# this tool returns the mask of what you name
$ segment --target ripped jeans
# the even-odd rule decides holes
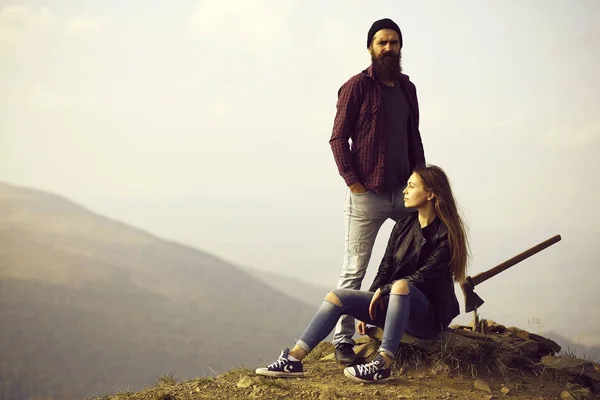
[[[394,358],[404,331],[416,337],[432,337],[440,333],[440,327],[436,324],[432,309],[426,296],[416,287],[409,282],[409,293],[404,295],[391,293],[382,298],[384,309],[377,308],[375,319],[371,320],[369,313],[369,306],[373,296],[374,292],[349,289],[337,289],[333,291],[341,303],[341,307],[327,300],[323,302],[296,344],[308,353],[319,343],[326,338],[334,328],[339,318],[343,315],[349,315],[363,322],[383,328],[383,338],[378,352],[383,352]]]

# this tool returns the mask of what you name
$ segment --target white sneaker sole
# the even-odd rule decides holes
[[[364,380],[357,377],[353,375],[346,369],[344,369],[344,375],[351,380],[355,382],[369,384],[384,382],[392,378],[391,377],[391,376],[377,380]]]
[[[285,378],[304,377],[305,377],[305,372],[295,372],[273,371],[269,371],[268,369],[264,368],[259,368],[254,372],[258,375],[273,377]]]

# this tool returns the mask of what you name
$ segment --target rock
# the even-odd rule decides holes
[[[541,364],[547,368],[553,370],[558,374],[574,379],[577,383],[583,383],[591,389],[592,393],[596,394],[600,393],[600,374],[591,362],[568,356],[544,356],[541,360]]]
[[[569,395],[576,400],[593,400],[594,398],[593,394],[589,389],[576,384],[567,383],[565,388]]]
[[[504,386],[500,390],[502,394],[507,395],[509,394],[511,390],[508,388]]]
[[[254,383],[250,377],[246,375],[245,375],[240,378],[236,385],[239,388],[247,388],[253,385]]]
[[[379,347],[379,342],[373,341],[371,341],[354,347],[354,351],[358,356],[366,359],[373,355],[375,353],[376,353]]]
[[[382,340],[383,334],[383,329],[378,327],[373,326],[368,328],[366,334],[372,339],[380,342]]]
[[[517,337],[524,340],[530,340],[529,334],[530,333],[526,331],[516,327],[509,327],[505,329],[511,334],[511,336]]]
[[[364,335],[360,335],[356,338],[354,340],[355,344],[360,344],[368,342],[373,340],[366,334]],[[358,332],[357,333],[358,335]]]
[[[532,359],[538,359],[537,355],[539,350],[538,342],[531,340],[527,340],[525,341],[519,341],[515,343],[515,345],[525,357]]]
[[[382,341],[383,333],[383,329],[381,328],[372,326],[368,328],[366,334],[373,340],[380,342]],[[400,339],[401,343],[411,344],[422,340],[412,336],[405,332]]]
[[[426,352],[439,352],[440,346],[442,344],[451,348],[460,349],[475,345],[475,341],[473,339],[448,331],[443,331],[437,338],[427,339],[413,338],[411,345]],[[406,340],[404,343],[408,343]]]
[[[560,352],[561,346],[555,342],[549,339],[536,334],[530,333],[529,335],[530,339],[534,340],[538,343],[540,350],[543,350],[546,354],[543,355],[553,355]]]
[[[491,390],[488,383],[486,381],[480,380],[479,379],[474,381],[474,385],[475,389],[476,389],[490,393],[491,393]]]
[[[504,325],[496,323],[495,321],[491,320],[485,320],[486,326],[486,331],[492,333],[502,333],[506,331],[506,327]]]
[[[489,337],[480,333],[468,330],[457,330],[452,333],[462,336],[472,339],[477,340],[485,340]]]
[[[541,356],[546,355],[552,355],[560,352],[561,348],[557,343],[549,339],[536,334],[531,333],[516,327],[507,327],[506,331],[510,332],[511,336],[519,338],[525,340],[533,340],[537,342],[540,350],[541,351],[537,353]]]
[[[466,335],[461,334],[463,333],[455,333],[446,331],[442,331],[440,335],[441,341],[451,347],[455,347],[462,348],[473,345],[475,344],[475,340],[471,338]],[[468,332],[467,330],[463,332]]]
[[[560,395],[561,399],[564,400],[577,400],[567,391],[562,391]]]
[[[448,341],[451,346],[466,346],[473,343],[465,340],[451,331],[443,331],[438,337],[432,338],[421,338],[415,337],[405,332],[402,336],[400,342],[404,344],[409,344],[414,346],[419,349],[426,351],[439,348],[440,341],[444,340]],[[367,335],[378,344],[381,342],[383,335],[383,330],[378,327],[370,327],[367,331]]]

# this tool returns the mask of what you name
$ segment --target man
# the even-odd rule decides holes
[[[368,68],[352,77],[339,89],[336,114],[330,144],[340,174],[348,187],[345,203],[345,251],[343,265],[337,288],[360,289],[370,259],[373,246],[379,229],[388,218],[395,220],[408,212],[403,203],[403,190],[412,170],[416,165],[425,163],[424,151],[419,130],[419,110],[415,85],[402,73],[401,62],[402,34],[397,24],[388,18],[375,21],[367,34],[367,46],[372,62]],[[354,319],[344,315],[338,323],[334,333],[335,357],[338,362],[345,365],[353,365],[358,361],[353,349]]]

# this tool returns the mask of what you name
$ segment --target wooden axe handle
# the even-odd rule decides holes
[[[546,240],[517,255],[486,271],[480,273],[472,277],[473,286],[476,286],[503,271],[539,252],[561,240],[561,235],[556,235]]]

